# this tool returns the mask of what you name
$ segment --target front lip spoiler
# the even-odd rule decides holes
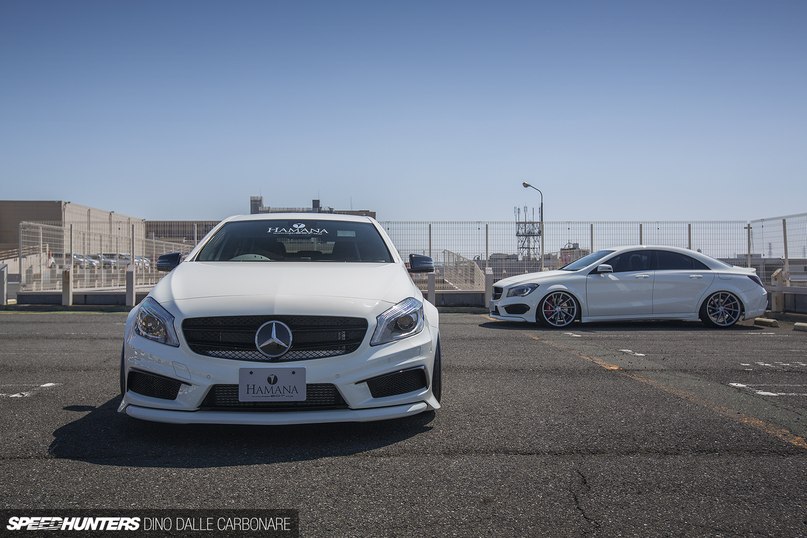
[[[179,424],[223,424],[246,425],[283,425],[352,422],[366,422],[399,418],[415,415],[431,408],[425,401],[416,403],[394,406],[364,409],[345,410],[299,411],[250,412],[228,411],[181,411],[150,408],[132,405],[128,405],[118,410],[131,417],[148,421]]]

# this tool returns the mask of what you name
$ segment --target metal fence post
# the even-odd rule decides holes
[[[752,227],[750,221],[745,228],[747,231],[747,267],[750,268],[751,266],[751,261],[752,239]]]
[[[789,254],[788,250],[787,227],[787,219],[783,217],[782,222],[783,237],[784,247],[784,264],[783,268],[785,283],[786,286],[790,286],[790,275]]]
[[[433,258],[432,253],[432,225],[433,224],[429,223],[428,228],[428,256]]]
[[[73,306],[73,282],[72,284],[73,274],[70,269],[65,269],[62,274],[62,306]]]
[[[18,228],[19,242],[18,249],[19,247],[18,256],[18,270],[20,277],[20,288],[24,289],[26,282],[25,276],[25,272],[23,268],[23,237],[22,224],[20,224]]]
[[[8,278],[8,268],[6,264],[0,264],[0,305],[6,305],[8,301],[8,290],[7,286]]]
[[[436,278],[436,272],[432,272],[428,273],[427,290],[427,298],[429,302],[436,306],[436,288],[435,284]]]
[[[641,223],[639,223],[639,244],[642,245],[643,245],[643,224]]]
[[[590,224],[590,252],[593,253],[594,251],[594,223]]]
[[[492,299],[492,290],[494,281],[494,277],[492,268],[486,268],[485,275],[485,284],[484,307],[488,309]]]
[[[135,273],[135,264],[133,263],[127,267],[125,275],[126,287],[126,306],[131,307],[135,306],[136,302]]]
[[[489,224],[486,223],[485,228],[485,270],[487,270],[489,261],[490,254],[489,253]]]
[[[688,222],[688,250],[692,250],[692,224]]]

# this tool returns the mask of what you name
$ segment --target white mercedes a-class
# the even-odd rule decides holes
[[[285,424],[367,421],[397,418],[441,408],[441,358],[437,308],[425,300],[407,272],[432,272],[433,260],[423,256],[410,256],[408,269],[382,227],[372,218],[324,214],[271,214],[227,218],[206,236],[183,262],[178,254],[162,256],[157,266],[171,272],[156,285],[145,300],[132,310],[126,323],[120,375],[122,398],[119,411],[137,419],[174,423]]]
[[[490,315],[498,320],[536,322],[557,328],[567,327],[577,320],[584,322],[628,320],[699,320],[709,327],[729,328],[742,319],[749,319],[763,315],[767,306],[767,292],[753,270],[732,266],[697,252],[674,247],[654,246],[633,246],[594,252],[558,270],[520,275],[503,279],[494,284]]]

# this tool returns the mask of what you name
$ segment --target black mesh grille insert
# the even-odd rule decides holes
[[[492,297],[494,301],[500,299],[503,292],[503,288],[494,286],[493,289],[493,293]]]
[[[265,411],[323,410],[334,409],[348,409],[347,405],[337,388],[331,384],[307,384],[306,389],[306,400],[298,402],[240,402],[238,398],[238,385],[214,385],[209,391],[200,407],[206,410],[247,410],[251,409]]]
[[[372,378],[366,381],[373,398],[377,398],[402,394],[422,389],[428,385],[424,368],[412,368]]]
[[[182,384],[180,381],[166,377],[134,370],[130,370],[127,376],[127,389],[133,392],[146,396],[169,400],[175,400]]]
[[[199,354],[218,358],[270,362],[282,362],[323,358],[348,354],[354,352],[361,344],[367,331],[368,324],[366,319],[362,318],[318,316],[230,316],[220,317],[188,318],[183,323],[183,333],[192,351]],[[282,357],[271,359],[259,352],[255,343],[255,336],[258,329],[265,323],[273,320],[280,321],[288,325],[292,332],[293,340],[291,349]]]
[[[504,310],[509,314],[516,315],[520,315],[525,313],[529,310],[529,306],[525,304],[516,304],[512,305],[504,306]]]

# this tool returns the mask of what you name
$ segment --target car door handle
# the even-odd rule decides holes
[[[646,274],[637,274],[636,273],[635,278],[640,279],[646,279],[650,278],[650,275]]]
[[[702,279],[703,277],[704,276],[700,275],[694,274],[696,275],[689,275],[689,278],[692,279]]]

